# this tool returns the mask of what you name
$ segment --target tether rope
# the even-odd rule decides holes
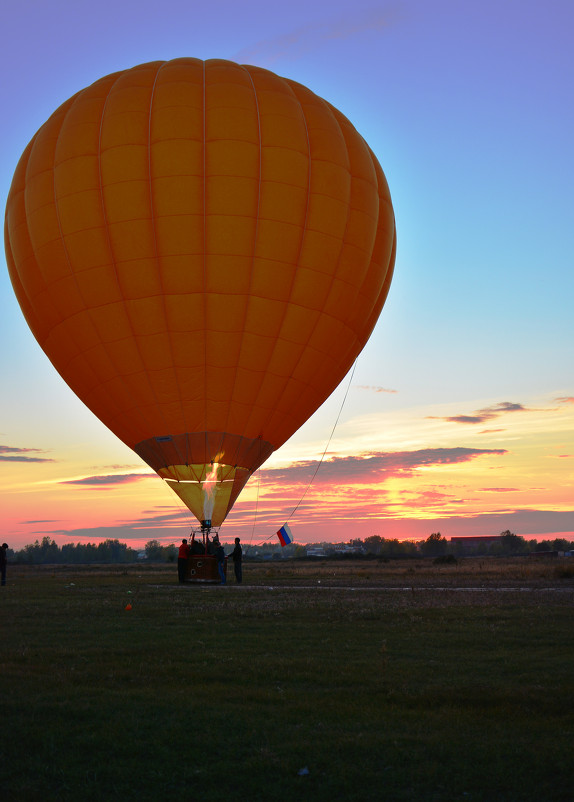
[[[355,360],[351,373],[348,385],[338,412],[335,422],[333,426],[326,445],[322,455],[309,482],[296,506],[293,509],[285,521],[284,525],[288,523],[294,515],[297,510],[300,506],[308,492],[318,472],[325,457],[341,415],[351,386],[358,360]],[[262,541],[261,545],[269,540],[277,534],[274,532]]]
[[[255,509],[252,528],[248,546],[247,545],[246,550],[251,548],[255,530],[257,520],[258,512],[258,507],[260,491],[261,481],[261,471],[262,470],[258,469],[257,474],[257,485],[256,496]]]

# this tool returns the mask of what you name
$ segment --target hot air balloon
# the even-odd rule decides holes
[[[394,267],[396,240],[393,210],[385,175],[368,145],[342,113],[302,85],[260,68],[225,61],[182,58],[148,63],[103,77],[62,104],[32,138],[17,165],[7,202],[5,228],[7,262],[14,290],[31,330],[60,375],[96,416],[163,478],[207,529],[221,525],[251,474],[304,423],[342,380],[368,339],[386,299]]]

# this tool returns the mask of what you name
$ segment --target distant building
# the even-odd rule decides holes
[[[500,542],[502,536],[498,535],[496,536],[469,536],[453,537],[450,539],[450,543],[457,548],[458,551],[463,554],[468,554],[488,551],[491,545]]]
[[[351,545],[343,543],[335,545],[335,553],[338,555],[344,554],[342,555],[360,554],[365,555],[367,552],[365,548],[361,545]]]
[[[327,554],[324,548],[310,548],[312,549],[307,548],[306,553],[308,557],[326,557]]]

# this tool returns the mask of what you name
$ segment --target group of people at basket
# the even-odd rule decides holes
[[[178,556],[178,578],[180,583],[185,583],[186,581],[189,557],[193,554],[206,554],[215,556],[221,584],[226,584],[225,562],[226,554],[217,534],[216,534],[211,541],[208,535],[205,546],[195,540],[195,535],[193,533],[191,543],[189,545],[187,539],[183,539],[179,547]],[[236,536],[234,550],[228,555],[233,561],[236,582],[239,584],[242,582],[242,548],[240,542],[240,538]]]

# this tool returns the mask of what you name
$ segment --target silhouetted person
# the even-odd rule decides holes
[[[223,546],[220,544],[218,538],[216,541],[214,538],[214,543],[216,543],[215,558],[216,556],[218,570],[221,581],[221,584],[226,584],[225,565],[225,554]]]
[[[235,577],[238,584],[242,583],[242,548],[240,544],[240,538],[236,536],[235,541],[235,546],[233,552],[229,556],[233,559]]]
[[[187,539],[182,539],[182,543],[179,547],[178,556],[178,575],[179,583],[184,583],[186,580],[186,576],[188,563],[189,553],[189,547],[187,543]]]
[[[3,542],[0,548],[0,562],[1,584],[2,586],[6,585],[6,576],[7,560],[7,556],[8,544]]]
[[[195,539],[195,533],[193,533],[191,541],[189,545],[190,550],[190,554],[205,554],[205,548],[202,543],[201,543]]]

